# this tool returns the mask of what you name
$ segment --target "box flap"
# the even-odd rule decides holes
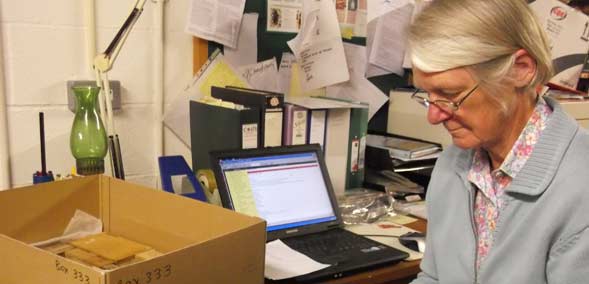
[[[34,185],[0,192],[0,233],[21,241],[28,243],[49,239],[61,235],[77,209],[81,210],[100,218],[99,204],[98,177],[89,177]]]
[[[266,223],[261,219],[240,214],[219,207],[188,198],[109,178],[110,184],[110,195],[107,206],[110,218],[108,232],[114,235],[122,235],[131,240],[137,241],[151,246],[157,250],[164,252],[168,252],[203,241],[216,238],[254,226]]]

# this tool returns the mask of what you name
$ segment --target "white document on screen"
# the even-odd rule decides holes
[[[301,73],[301,82],[303,90],[307,91],[331,85],[349,80],[349,76],[335,6],[332,0],[310,0],[303,2],[303,25],[301,30],[296,37],[287,43],[297,59]]]

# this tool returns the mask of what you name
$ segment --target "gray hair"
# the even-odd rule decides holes
[[[439,72],[460,67],[470,67],[475,77],[480,80],[481,84],[491,87],[500,86],[503,80],[509,80],[509,73],[514,62],[514,53],[520,49],[524,49],[535,59],[537,67],[536,74],[525,89],[530,90],[547,82],[551,78],[553,71],[548,39],[525,0],[435,0],[421,12],[409,29],[409,41],[412,62],[415,67],[425,72]]]

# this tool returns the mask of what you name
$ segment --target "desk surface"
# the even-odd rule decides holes
[[[359,273],[338,279],[328,280],[314,284],[356,284],[360,283],[365,284],[405,284],[410,282],[420,270],[419,268],[420,260],[416,260],[414,261],[404,261],[394,265],[379,268]],[[424,232],[426,231],[426,223],[423,219],[417,221],[406,225],[406,226],[419,231]],[[266,284],[291,284],[298,283],[292,280],[274,281],[266,280]]]

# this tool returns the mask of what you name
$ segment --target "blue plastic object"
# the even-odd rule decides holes
[[[54,181],[54,177],[51,171],[49,171],[44,175],[39,172],[34,173],[33,176],[33,184],[37,184],[46,182],[50,182]]]
[[[190,168],[183,157],[184,156],[163,156],[158,158],[158,164],[159,164],[162,187],[166,192],[175,193],[172,182],[172,176],[183,175],[187,176],[194,189],[195,193],[182,194],[180,195],[207,202],[207,199],[202,188],[200,184],[197,180],[194,173]]]

